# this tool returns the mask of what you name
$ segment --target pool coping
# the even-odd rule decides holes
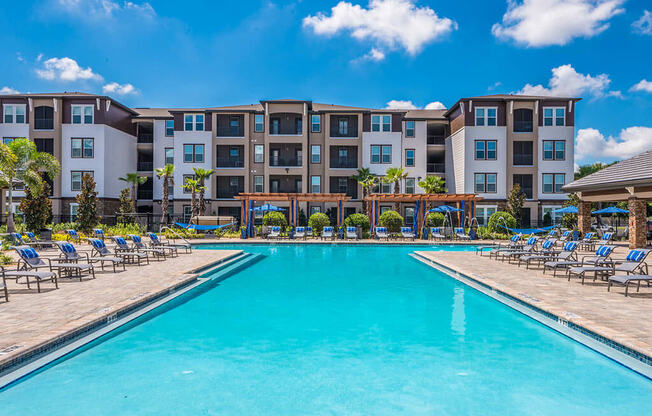
[[[566,336],[626,367],[652,380],[652,357],[598,333],[591,329],[573,322],[567,317],[563,317],[534,304],[529,299],[508,293],[495,286],[460,271],[452,266],[425,256],[417,252],[412,252],[410,256],[419,261],[476,290],[500,302]]]
[[[239,250],[234,253],[220,259],[212,261],[184,272],[179,276],[188,276],[164,289],[136,299],[132,302],[117,309],[106,313],[97,318],[48,340],[30,347],[18,354],[0,361],[0,390],[19,379],[97,338],[157,307],[211,280],[201,278],[201,273],[209,270],[213,272],[229,266],[248,256],[243,250]]]

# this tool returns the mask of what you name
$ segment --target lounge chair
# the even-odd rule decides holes
[[[585,256],[580,260],[563,260],[557,259],[553,261],[544,262],[544,274],[547,269],[553,269],[553,276],[556,276],[557,269],[565,269],[568,273],[568,269],[576,266],[603,265],[609,261],[609,258],[614,247],[612,246],[599,246],[596,250],[594,255],[590,256]]]
[[[598,245],[607,245],[611,242],[613,237],[613,233],[611,232],[605,232],[602,236],[600,240],[595,243]]]
[[[594,240],[593,237],[595,236],[595,232],[590,232],[585,234],[583,238],[580,242],[579,245],[580,249],[583,249],[591,251],[595,248],[594,247],[598,240]]]
[[[41,240],[37,238],[33,232],[25,232],[26,235],[30,241],[29,240],[29,245],[33,245],[37,247],[44,248],[49,248],[53,246],[54,245],[54,241],[48,240]]]
[[[184,249],[186,253],[192,253],[192,248],[191,244],[185,242],[181,243],[174,241],[171,243],[167,240],[163,241],[159,238],[157,234],[151,232],[147,234],[150,240],[151,246],[155,248],[162,248],[171,247],[176,249],[175,252],[177,254],[179,249]]]
[[[267,238],[273,238],[280,239],[281,226],[272,226],[271,230]]]
[[[521,263],[525,262],[527,268],[531,260],[538,260],[537,257],[546,259],[550,257],[559,253],[559,251],[555,250],[555,246],[557,239],[547,239],[542,243],[541,250],[534,254],[531,254],[518,257],[518,266],[520,267]]]
[[[459,239],[468,240],[470,240],[470,236],[467,234],[465,234],[464,229],[463,227],[459,227],[454,229],[455,236]]]
[[[429,234],[429,235],[431,239],[440,240],[446,239],[446,236],[442,234],[441,233],[441,229],[438,227],[430,227]]]
[[[0,266],[0,272],[2,275],[2,281],[0,285],[0,288],[4,289],[6,301],[9,301],[8,296],[8,289],[6,285],[6,280],[16,280],[17,284],[20,278],[25,278],[28,289],[31,289],[30,278],[36,281],[37,287],[37,292],[41,293],[41,283],[48,281],[52,281],[57,289],[58,289],[57,273],[50,271],[21,270],[11,271],[7,270],[2,266]],[[23,247],[33,249],[27,246],[21,246]]]
[[[25,241],[20,233],[12,232],[14,233],[10,233],[10,236],[12,240],[12,245],[15,246],[38,246],[38,244],[33,242]]]
[[[548,239],[553,238],[555,238],[556,240],[557,234],[557,230],[555,229],[551,229],[553,230],[550,230],[547,236]]]
[[[103,241],[105,240],[106,236],[103,230],[98,228],[94,228],[96,229],[93,229],[93,233],[94,237],[102,240]]]
[[[304,239],[306,238],[306,234],[305,229],[304,227],[296,227],[294,235],[295,240],[296,239]]]
[[[641,282],[646,282],[649,288],[652,281],[652,275],[616,275],[608,277],[608,284],[607,288],[609,292],[613,284],[621,285],[625,287],[625,296],[628,296],[628,288],[630,283],[637,283],[637,293],[640,289]]]
[[[358,236],[356,227],[346,227],[345,234],[345,238],[348,239],[352,239],[357,240]]]
[[[496,257],[501,253],[507,251],[514,251],[522,248],[523,244],[521,242],[522,234],[516,234],[511,237],[506,245],[498,244],[497,248],[490,250],[489,254],[489,258]]]
[[[124,270],[126,270],[125,263],[126,263],[125,256],[115,255],[109,251],[104,242],[104,241],[98,238],[90,238],[89,241],[93,248],[91,253],[90,262],[100,262],[102,270],[104,270],[104,265],[107,261],[113,265],[113,271],[117,273],[116,265],[121,264]]]
[[[146,246],[141,240],[140,236],[133,234],[129,234],[129,236],[132,241],[133,247],[136,251],[150,253],[158,260],[166,260],[166,254],[165,250],[158,248],[151,248]]]
[[[401,236],[404,240],[406,239],[410,239],[414,240],[416,237],[411,227],[401,227],[400,233],[401,231]]]
[[[377,239],[384,239],[388,240],[389,238],[388,232],[386,227],[376,227],[375,229],[376,233],[375,234]]]
[[[310,226],[306,226],[308,227],[305,227],[306,236],[311,238],[314,237],[313,228]]]
[[[81,243],[81,239],[77,232],[73,229],[70,229],[66,231],[67,233],[67,240],[76,243]]]
[[[90,257],[88,253],[84,252],[84,256],[82,256],[77,252],[75,247],[72,243],[60,241],[58,241],[54,244],[61,250],[60,259],[52,259],[60,262],[53,266],[58,268],[61,274],[62,271],[66,273],[69,277],[73,277],[73,271],[75,276],[82,280],[82,272],[88,272],[95,279],[95,273],[93,264],[90,261]],[[86,260],[86,263],[80,263],[80,260]]]
[[[27,277],[27,284],[30,289],[28,276],[35,278],[40,292],[40,283],[49,280],[55,280],[55,285],[58,289],[58,277],[54,270],[56,269],[61,275],[61,271],[77,270],[81,282],[81,268],[89,269],[77,263],[65,263],[60,261],[61,259],[41,258],[37,252],[32,248],[28,246],[19,246],[14,248],[20,257],[17,267],[17,273],[30,272],[30,274],[22,274],[17,277]],[[39,272],[43,268],[47,268],[48,272]],[[7,272],[6,275],[13,272]]]
[[[556,276],[556,269],[552,263],[556,262],[577,261],[576,250],[578,246],[578,243],[574,241],[564,242],[564,244],[561,251],[550,250],[547,254],[537,254],[521,257],[520,260],[526,264],[526,269],[529,269],[530,264],[536,261],[538,267],[544,262],[544,267],[543,272],[545,275],[546,268],[545,263],[550,262],[549,268],[552,268],[554,272],[554,276]]]
[[[572,236],[572,231],[568,230],[565,231],[564,230],[560,239],[562,241],[568,241]]]
[[[145,259],[146,263],[149,264],[149,255],[145,252],[138,251],[129,246],[124,237],[114,236],[113,240],[116,245],[115,254],[124,257],[129,263],[137,263],[139,267],[141,264],[141,260]]]
[[[322,240],[327,239],[332,239],[333,237],[333,227],[331,226],[324,226],[321,234],[321,238]]]
[[[587,266],[578,266],[570,267],[568,271],[569,279],[572,275],[576,275],[582,279],[583,284],[587,273],[594,273],[594,282],[600,276],[606,277],[614,275],[618,272],[629,274],[648,274],[648,266],[645,261],[647,257],[652,250],[646,249],[634,249],[629,251],[625,259],[621,260],[611,259],[608,263],[606,262],[601,265]]]
[[[524,246],[520,248],[512,249],[507,249],[499,250],[494,256],[495,259],[504,261],[506,258],[510,263],[512,259],[532,254],[535,250],[538,242],[538,237],[534,236],[529,238]]]

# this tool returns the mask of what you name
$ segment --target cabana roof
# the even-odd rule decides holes
[[[234,199],[240,200],[263,201],[288,201],[292,200],[314,202],[328,202],[347,201],[352,198],[344,193],[241,193],[234,196]]]
[[[368,196],[364,199],[368,201],[391,202],[414,202],[418,201],[439,202],[444,202],[479,201],[483,199],[475,194],[385,194],[375,193]]]

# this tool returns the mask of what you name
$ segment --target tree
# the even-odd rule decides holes
[[[185,183],[182,187],[191,193],[191,216],[197,216],[199,212],[199,208],[197,200],[197,194],[206,188],[200,185],[199,181],[195,179],[188,178]]]
[[[519,184],[514,184],[507,198],[507,206],[506,210],[513,218],[517,219],[517,221],[520,225],[521,212],[525,199],[525,195],[521,188]]]
[[[43,229],[51,222],[53,217],[52,212],[52,204],[49,198],[50,189],[49,184],[45,181],[41,192],[37,194],[27,191],[25,196],[22,200],[19,207],[24,216],[24,220],[27,230],[34,232],[38,232]]]
[[[330,219],[325,213],[315,212],[309,217],[308,224],[313,230],[317,234],[321,234],[324,227],[330,225]]]
[[[287,220],[284,214],[276,211],[272,211],[267,213],[263,216],[262,223],[265,226],[274,226],[287,227]]]
[[[213,174],[215,170],[209,169],[197,168],[193,168],[195,175],[195,179],[198,181],[201,188],[199,191],[198,210],[200,215],[204,215],[206,209],[204,197],[205,191],[207,189],[205,186],[205,181],[209,179]]]
[[[503,234],[507,234],[508,232],[507,228],[515,228],[517,225],[516,219],[510,214],[506,212],[502,211],[497,211],[489,217],[488,222],[488,229],[490,232],[494,232]]]
[[[137,186],[145,183],[149,179],[144,176],[140,176],[136,173],[127,173],[125,177],[120,177],[119,180],[124,181],[131,185],[131,192],[132,212],[136,213],[137,190]]]
[[[360,213],[355,213],[348,216],[344,221],[344,225],[354,227],[360,227],[364,233],[370,231],[370,220],[368,216]]]
[[[119,214],[117,220],[120,223],[127,223],[131,222],[133,218],[129,214],[133,214],[133,207],[132,202],[130,196],[130,192],[129,188],[125,188],[121,190],[119,198]]]
[[[394,233],[399,232],[404,222],[403,218],[398,212],[389,210],[391,211],[386,211],[380,216],[379,221],[379,226],[386,227],[388,231]]]
[[[92,176],[86,173],[82,178],[81,192],[77,195],[76,200],[78,204],[77,223],[80,230],[86,233],[90,233],[99,221],[97,213],[97,193],[95,189],[96,184]]]
[[[609,164],[604,164],[600,162],[597,162],[593,164],[579,166],[578,170],[574,173],[574,179],[577,180],[584,177],[599,171],[618,162],[613,162]]]
[[[445,182],[444,179],[438,176],[426,176],[424,179],[418,182],[418,186],[422,188],[426,194],[437,194],[449,192],[445,186]],[[429,201],[427,209],[431,208]]]
[[[174,164],[166,164],[164,167],[155,169],[155,173],[158,178],[163,178],[162,188],[162,196],[161,207],[162,211],[161,222],[163,224],[169,224],[169,185],[174,185],[173,173],[174,173]]]
[[[394,183],[394,193],[399,195],[400,191],[400,182],[407,177],[407,172],[402,168],[395,167],[391,167],[387,169],[384,179],[383,177],[383,182],[388,183]],[[395,206],[395,211],[400,211],[400,203],[396,201]]]
[[[368,211],[367,202],[365,199],[368,194],[369,194],[371,189],[377,184],[377,180],[375,176],[371,174],[369,168],[358,168],[356,174],[351,177],[355,180],[360,184],[362,188],[363,197],[362,202],[362,206],[363,214],[368,215]]]
[[[47,175],[52,180],[58,176],[61,170],[60,164],[54,156],[44,152],[38,152],[34,143],[28,139],[24,138],[17,138],[7,145],[0,148],[0,184],[4,187],[8,187],[8,201],[10,209],[8,214],[7,223],[7,228],[8,232],[14,232],[14,219],[12,206],[13,200],[13,186],[18,183],[26,185],[27,191],[37,195],[42,192],[44,182],[43,175]]]
[[[562,218],[562,226],[569,229],[576,229],[578,222],[578,214],[564,214]],[[572,206],[579,207],[579,203],[580,201],[579,197],[576,193],[572,193],[568,195],[568,200],[564,201],[563,206],[564,207]]]

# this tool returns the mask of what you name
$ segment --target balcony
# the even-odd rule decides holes
[[[232,199],[234,196],[244,192],[244,176],[217,176],[217,191],[216,196],[220,199]]]
[[[299,144],[280,144],[270,144],[269,157],[269,167],[302,167],[302,146]]]
[[[445,137],[443,136],[428,135],[427,138],[427,144],[430,145],[445,145]]]
[[[138,161],[137,164],[137,171],[145,171],[149,172],[153,171],[153,162],[145,161]]]
[[[151,133],[139,133],[137,139],[137,143],[142,144],[149,144],[153,143],[153,134]]]
[[[269,125],[269,135],[303,135],[303,125],[302,127],[303,118],[301,114],[289,113],[276,113],[270,116]]]
[[[427,163],[427,173],[445,173],[445,164],[443,163]]]
[[[226,157],[224,158],[218,157],[216,167],[219,168],[243,168],[244,166],[244,159],[242,158],[234,158]]]
[[[237,146],[218,145],[216,148],[216,168],[244,168],[244,146],[239,145]]]
[[[217,120],[216,133],[217,137],[244,137],[244,117],[241,115],[217,115]]]
[[[513,131],[516,132],[533,132],[533,122],[531,121],[514,121]]]
[[[353,199],[358,199],[358,185],[357,181],[349,177],[335,176],[331,176],[329,186],[329,192],[334,193],[344,193]]]
[[[329,167],[332,169],[356,169],[358,166],[358,150],[356,146],[331,146],[329,154]]]
[[[303,188],[302,177],[298,175],[281,176],[275,175],[271,175],[269,181],[269,193],[299,193],[303,192]]]
[[[152,200],[153,198],[153,190],[149,189],[138,189],[137,192],[137,199],[142,200]]]
[[[270,164],[268,164],[272,167],[301,167],[302,165],[302,158],[290,158],[286,159],[282,158],[270,158]]]
[[[339,115],[330,115],[330,137],[335,138],[357,138],[358,134],[358,116],[354,115],[343,116]]]
[[[330,164],[330,168],[333,169],[357,169],[358,165],[358,163],[357,159],[347,158],[338,158],[334,160],[332,159],[331,158]]]

